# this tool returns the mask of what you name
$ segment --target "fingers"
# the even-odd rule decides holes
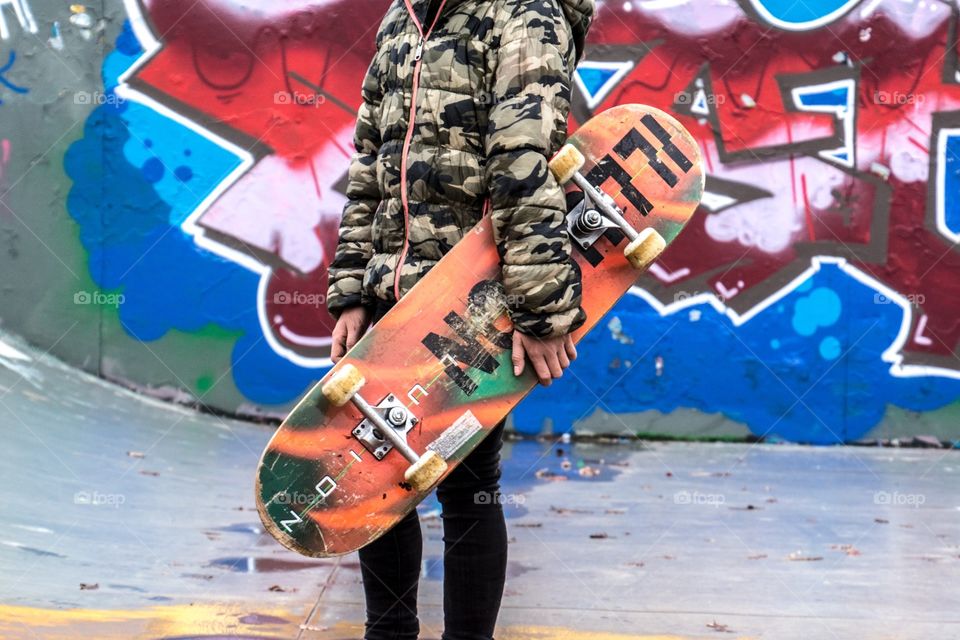
[[[557,379],[561,378],[563,374],[563,367],[561,365],[559,358],[559,352],[562,352],[562,349],[553,350],[548,348],[544,354],[544,359],[552,378]]]
[[[519,376],[523,373],[525,366],[525,352],[521,334],[517,331],[514,331],[513,335],[512,360],[515,376]]]
[[[578,356],[571,337],[567,336],[562,338],[544,339],[528,338],[516,330],[513,335],[513,345],[512,362],[514,366],[514,374],[518,376],[522,374],[526,361],[529,361],[539,381],[542,386],[550,386],[553,380],[561,378],[563,374],[563,370],[570,366],[572,360]]]
[[[359,340],[362,335],[362,328],[360,323],[349,323],[346,329],[346,350],[351,349]]]
[[[331,336],[332,341],[331,348],[331,358],[332,362],[337,363],[343,356],[346,352],[346,329],[341,322],[337,322]]]
[[[343,313],[337,321],[331,336],[331,360],[336,363],[360,340],[366,327],[366,321],[362,309],[358,311],[350,310]]]
[[[557,350],[556,353],[560,368],[564,370],[570,366],[570,361],[567,354],[566,350],[563,345],[560,345]]]
[[[550,367],[547,362],[544,353],[539,350],[535,352],[528,352],[528,356],[541,385],[547,388],[552,382],[553,376]]]

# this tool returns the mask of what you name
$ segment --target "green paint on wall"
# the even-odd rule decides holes
[[[198,377],[196,381],[195,386],[196,391],[200,394],[205,394],[212,389],[215,383],[216,379],[212,374],[209,374]]]

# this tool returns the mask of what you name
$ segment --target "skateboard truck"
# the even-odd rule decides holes
[[[584,249],[588,249],[609,229],[620,229],[617,225],[606,218],[592,205],[593,200],[585,197],[574,208],[568,216],[567,224],[569,235]]]
[[[405,480],[417,491],[428,491],[446,471],[448,466],[445,460],[434,451],[429,450],[422,456],[416,453],[406,442],[406,434],[418,421],[391,393],[378,406],[372,406],[358,393],[365,381],[359,370],[352,364],[345,364],[320,388],[322,393],[334,406],[342,407],[351,401],[365,418],[353,431],[353,435],[380,461],[394,447],[411,463],[404,473]]]
[[[580,150],[568,143],[554,157],[549,164],[552,173],[561,186],[571,181],[581,189],[585,196],[583,201],[572,212],[568,220],[568,232],[585,249],[591,246],[610,228],[617,228],[626,236],[629,242],[623,253],[635,270],[645,271],[660,255],[666,247],[666,240],[654,229],[649,227],[637,232],[624,217],[622,212],[610,196],[588,181],[580,172],[585,160]]]
[[[370,409],[378,416],[379,420],[364,419],[353,431],[353,435],[379,460],[395,447],[383,432],[392,430],[404,435],[417,424],[418,420],[412,416],[405,406],[398,401],[394,395],[390,394],[382,401]]]

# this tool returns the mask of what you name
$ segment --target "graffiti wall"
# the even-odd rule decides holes
[[[691,228],[585,342],[567,378],[533,394],[513,416],[514,428],[527,433],[568,430],[703,436],[752,436],[821,443],[924,434],[960,438],[960,108],[956,2],[944,0],[822,0],[799,3],[770,0],[675,0],[668,2],[602,2],[576,81],[571,127],[617,103],[643,102],[672,112],[698,137],[708,166],[707,194]],[[373,54],[373,38],[387,0],[116,0],[92,6],[25,0],[0,0],[0,276],[3,325],[78,366],[153,394],[243,415],[281,415],[326,369],[332,322],[322,303],[345,187],[360,80]]]

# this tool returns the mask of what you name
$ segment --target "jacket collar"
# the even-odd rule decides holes
[[[425,22],[426,16],[432,0],[409,0],[412,6],[418,21],[422,24]],[[456,6],[466,1],[467,0],[446,0],[446,1],[443,7],[443,14],[447,13]],[[424,25],[424,28],[428,27],[430,25]]]

